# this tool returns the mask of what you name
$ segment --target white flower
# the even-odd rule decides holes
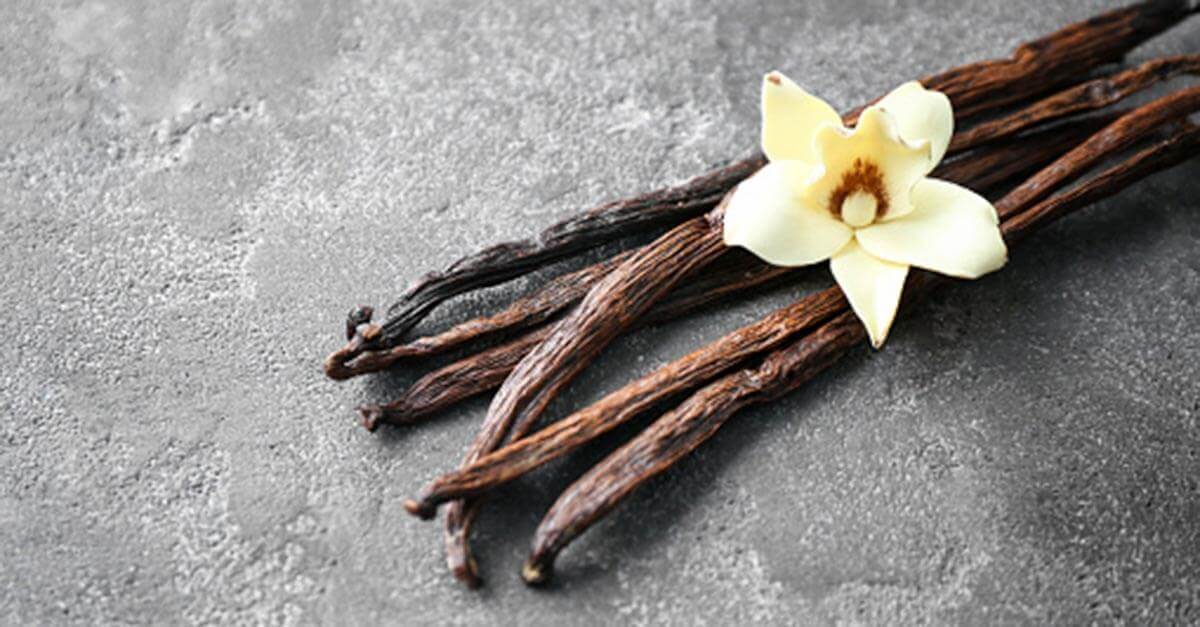
[[[725,207],[724,243],[746,248],[769,263],[782,266],[802,266],[830,259],[831,271],[858,317],[862,320],[876,349],[882,345],[892,324],[910,265],[959,278],[975,278],[1004,266],[1007,256],[995,208],[984,198],[956,184],[927,177],[946,152],[953,130],[953,113],[946,95],[925,89],[917,82],[906,83],[863,111],[854,130],[843,128],[840,117],[829,104],[810,94],[776,71],[765,76],[762,94],[762,147],[770,163],[736,188]]]

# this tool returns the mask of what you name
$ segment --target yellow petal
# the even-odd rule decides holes
[[[836,213],[838,208],[829,206],[835,191],[846,186],[848,180],[879,177],[885,202],[883,219],[892,219],[911,211],[910,194],[912,186],[928,172],[929,148],[927,142],[916,146],[908,144],[900,138],[895,121],[889,113],[877,107],[868,107],[861,115],[855,129],[849,132],[839,127],[825,126],[818,130],[815,142],[819,162],[823,167],[818,178],[806,189],[805,196],[810,203]]]
[[[829,214],[805,205],[795,191],[809,174],[810,166],[798,161],[776,161],[769,164],[737,187],[726,205],[724,220],[724,242],[730,246],[741,246],[773,265],[788,266],[808,265],[826,259],[852,238],[852,230]]]
[[[858,230],[856,236],[862,247],[875,256],[897,263],[906,264],[961,278],[975,278],[1003,267],[1007,259],[1007,251],[998,226],[996,210],[988,201],[968,189],[949,182],[935,179],[922,179],[913,189],[912,197],[914,209],[911,213],[895,220],[877,224]]]
[[[924,141],[929,141],[931,156],[927,172],[932,170],[942,160],[953,134],[954,120],[951,103],[943,93],[925,89],[918,81],[911,81],[898,87],[874,105],[885,110],[894,117],[900,137],[910,144],[919,144]]]
[[[877,258],[867,252],[856,241],[852,240],[831,258],[832,273],[854,311],[866,328],[873,346],[878,349],[884,343],[895,317],[908,269],[907,265],[897,264]]]
[[[771,72],[764,77],[762,91],[762,147],[769,160],[798,160],[814,164],[816,157],[813,146],[813,140],[817,129],[824,124],[841,125],[841,118],[828,103],[808,93],[779,72]]]

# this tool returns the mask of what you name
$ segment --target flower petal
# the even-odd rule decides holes
[[[811,164],[817,161],[812,142],[817,129],[824,124],[841,125],[841,117],[828,103],[810,94],[779,72],[771,72],[764,77],[762,91],[762,147],[769,160],[800,160]]]
[[[814,143],[823,169],[820,175],[805,191],[805,196],[812,205],[825,208],[836,216],[841,208],[829,206],[835,191],[850,185],[873,187],[872,181],[879,183],[884,219],[894,219],[911,211],[910,193],[913,185],[929,171],[929,143],[923,143],[918,146],[911,145],[901,139],[896,123],[890,113],[873,105],[864,110],[855,129],[849,132],[839,127],[823,126],[818,132]]]
[[[906,264],[961,278],[975,278],[1000,268],[1007,261],[1007,251],[998,226],[996,210],[988,201],[968,189],[949,182],[935,179],[923,179],[912,189],[913,212],[901,218],[860,229],[856,235],[858,242],[873,255],[893,262]]]
[[[925,89],[918,81],[910,81],[896,88],[874,105],[889,112],[895,119],[900,136],[910,144],[918,144],[924,140],[930,143],[931,159],[926,174],[934,168],[943,158],[953,134],[954,122],[952,107],[948,97],[941,92]]]
[[[795,191],[810,172],[809,165],[798,161],[778,161],[770,163],[737,187],[726,204],[724,219],[724,242],[730,246],[741,246],[773,265],[788,266],[808,265],[826,259],[853,237],[852,230],[829,214],[805,205]]]
[[[866,328],[873,346],[878,349],[884,342],[895,318],[908,269],[907,265],[897,264],[874,257],[853,240],[832,257],[830,266],[834,276],[854,311]]]

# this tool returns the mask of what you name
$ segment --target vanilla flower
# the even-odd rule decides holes
[[[953,115],[948,97],[914,82],[906,83],[863,111],[854,130],[842,127],[841,118],[828,103],[808,93],[777,71],[765,76],[762,93],[762,147],[770,163],[737,187],[727,202],[724,221],[724,243],[743,247],[773,265],[803,266],[829,259],[832,273],[877,348],[882,345],[892,324],[910,265],[959,278],[975,278],[1004,266],[1007,256],[995,209],[986,199],[959,185],[927,177],[944,156],[953,131]]]

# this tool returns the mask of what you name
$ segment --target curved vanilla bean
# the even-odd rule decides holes
[[[1032,177],[995,205],[1000,217],[1004,219],[1029,206],[1064,184],[1074,180],[1085,173],[1093,166],[1132,144],[1167,123],[1185,118],[1200,108],[1200,86],[1185,89],[1159,98],[1129,112],[1067,153]]]
[[[557,393],[580,373],[609,342],[625,331],[684,276],[709,264],[726,250],[722,233],[723,205],[708,214],[685,222],[653,242],[638,250],[590,290],[577,307],[553,327],[549,335],[520,361],[502,385],[490,405],[481,430],[469,448],[464,464],[469,464],[496,448],[507,438],[517,438],[528,432]],[[470,555],[467,536],[476,507],[457,500],[448,507],[445,527],[448,564],[456,577],[473,587],[479,583],[474,561]]]
[[[679,186],[659,190],[627,200],[611,202],[547,228],[534,240],[507,243],[491,247],[455,263],[445,273],[431,273],[406,292],[402,299],[388,308],[388,320],[382,326],[385,338],[400,338],[440,302],[468,291],[504,282],[550,263],[609,241],[644,232],[648,229],[697,216],[715,207],[726,191],[764,165],[765,157],[755,155],[692,179]]]
[[[1065,121],[1044,129],[1038,129],[975,149],[962,156],[941,164],[932,176],[966,185],[976,191],[989,192],[1005,183],[1023,178],[1038,171],[1064,153],[1067,148],[1075,146],[1129,111],[1118,110]]]
[[[325,370],[328,377],[339,380],[386,369],[403,360],[427,357],[445,353],[473,342],[500,334],[534,326],[546,321],[577,303],[591,287],[627,258],[632,251],[625,251],[579,270],[556,277],[530,294],[514,301],[497,313],[465,321],[437,334],[421,337],[387,349],[366,351],[356,356],[336,352],[325,361]]]
[[[360,407],[361,424],[370,431],[382,424],[411,424],[442,411],[458,402],[494,389],[500,385],[524,355],[547,336],[548,329],[542,328],[430,372],[409,387],[401,397],[385,405],[365,405]],[[1037,171],[1060,155],[1068,147],[1075,145],[1115,119],[1117,114],[1102,115],[1069,121],[1047,130],[1025,135],[1009,144],[993,145],[942,165],[933,175],[981,190],[992,190],[997,184]],[[768,285],[799,270],[775,267],[759,262],[744,269],[707,272],[696,281],[688,283],[646,314],[646,322],[669,320],[732,294],[741,293]]]
[[[450,500],[479,495],[569,452],[624,423],[667,398],[691,389],[740,364],[748,358],[777,346],[846,308],[845,296],[837,289],[827,289],[804,298],[778,310],[760,321],[731,333],[711,344],[667,364],[608,395],[599,401],[527,437],[519,439],[469,465],[441,476],[423,488],[417,500],[405,501],[405,508],[414,515],[428,519],[434,515],[437,505]]]
[[[699,391],[610,455],[566,489],[546,515],[535,534],[532,550],[521,571],[525,582],[535,585],[544,582],[553,570],[554,561],[561,550],[646,481],[664,471],[713,435],[732,414],[749,405],[772,400],[799,387],[866,340],[863,327],[849,310],[789,346],[768,355],[759,367],[733,372]],[[1094,177],[1078,188],[1053,196],[1005,222],[1002,229],[1010,243],[1064,215],[1112,195],[1144,177],[1196,156],[1200,150],[1200,129],[1189,125],[1184,131],[1145,150]],[[906,302],[911,303],[945,280],[923,273],[915,276],[906,290]]]
[[[483,431],[468,454],[468,461],[493,448],[510,432],[521,433],[527,431],[553,395],[587,364],[604,343],[624,330],[681,278],[726,252],[721,235],[719,209],[710,216],[685,223],[634,254],[593,289],[576,310],[554,327],[550,334],[522,361],[508,381],[517,381],[517,385],[505,384],[493,402]],[[452,508],[447,518],[447,540],[452,568],[459,577],[469,583],[476,581],[472,562],[467,551],[455,551],[453,547],[462,546],[471,512],[460,507]]]
[[[1082,112],[1102,109],[1136,93],[1181,74],[1200,74],[1200,55],[1183,55],[1150,60],[1136,67],[1111,76],[1103,77],[1077,85],[1006,116],[980,124],[963,132],[955,134],[950,144],[950,151],[964,150],[1035,125]]]
[[[1052,198],[1014,216],[1002,225],[1002,232],[1007,243],[1014,244],[1022,241],[1036,229],[1044,227],[1062,217],[1110,196],[1147,176],[1200,156],[1200,127],[1184,119],[1180,128],[1164,139],[1096,175],[1080,186],[1058,193]]]
[[[557,553],[648,479],[661,473],[705,441],[738,409],[766,395],[765,381],[775,373],[786,374],[792,379],[810,378],[832,363],[847,348],[861,343],[867,334],[852,312],[844,312],[791,346],[783,353],[793,358],[791,363],[777,364],[780,360],[775,353],[757,370],[739,370],[700,390],[587,472],[563,493],[549,511],[535,533],[532,552],[522,568],[522,577],[529,584],[542,584],[552,571]],[[791,371],[782,370],[786,365],[794,365]]]
[[[992,110],[1051,90],[1078,77],[1103,64],[1120,60],[1127,52],[1194,13],[1200,9],[1194,0],[1149,0],[1098,15],[1081,22],[1074,23],[1045,37],[1021,44],[1008,59],[979,62],[951,70],[922,81],[926,86],[947,93],[957,111],[966,116]]]
[[[348,344],[329,358],[348,360],[363,350],[385,348],[401,343],[403,336],[441,302],[468,291],[505,282],[553,261],[627,235],[703,213],[715,205],[724,193],[766,163],[760,153],[697,177],[681,186],[663,189],[631,199],[608,203],[546,229],[537,239],[499,244],[453,263],[447,270],[426,275],[389,308],[388,320],[381,325],[371,323],[373,309],[361,306],[350,313],[346,324]],[[1185,0],[1152,0],[1095,16],[1018,47],[1010,58],[969,64],[923,79],[925,85],[949,95],[959,115],[970,116],[1050,90],[1105,63],[1119,59],[1128,51],[1197,11],[1193,3]],[[847,116],[848,123],[857,117],[856,111]]]
[[[466,399],[497,388],[522,358],[548,335],[551,326],[543,326],[502,344],[489,348],[430,372],[411,385],[400,398],[385,405],[364,405],[359,407],[360,424],[372,432],[382,424],[402,425],[415,423]],[[731,263],[726,263],[676,291],[649,311],[640,323],[648,324],[675,319],[734,294],[753,289],[768,287],[799,271],[799,269],[769,266],[754,259],[744,257]]]
[[[548,325],[530,331],[519,337],[469,356],[427,373],[407,388],[400,397],[386,404],[365,404],[358,407],[361,425],[369,431],[374,431],[382,424],[400,425],[413,424],[467,399],[499,387],[525,355],[547,338],[554,326]]]

